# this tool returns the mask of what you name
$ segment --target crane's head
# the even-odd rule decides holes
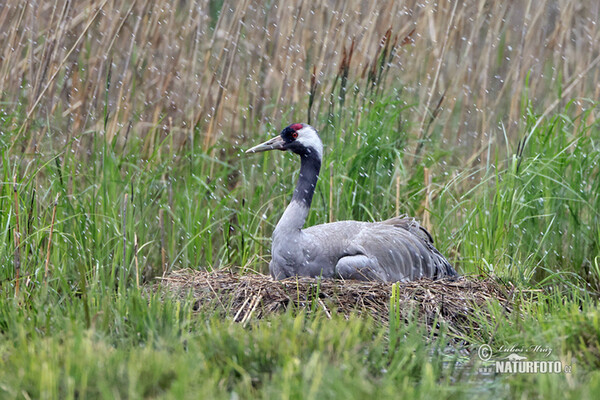
[[[323,144],[315,129],[311,126],[306,124],[296,123],[289,126],[282,130],[279,136],[273,138],[246,151],[246,153],[254,153],[273,150],[291,151],[302,156],[307,156],[312,155],[317,157],[321,162],[323,150]]]

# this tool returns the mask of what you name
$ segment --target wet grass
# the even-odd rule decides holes
[[[598,126],[575,122],[585,116],[568,117],[568,111],[542,122],[511,152],[496,155],[486,168],[447,165],[443,174],[434,172],[430,189],[424,189],[423,172],[449,159],[442,143],[426,161],[409,170],[397,136],[390,140],[399,114],[407,110],[391,98],[376,99],[371,112],[351,131],[338,129],[354,121],[322,122],[327,155],[309,223],[352,218],[375,221],[397,213],[423,214],[426,196],[431,196],[430,219],[439,248],[451,258],[461,274],[480,273],[495,276],[535,295],[516,298],[516,311],[510,316],[500,311],[489,320],[473,315],[474,329],[467,337],[449,337],[442,326],[431,336],[416,321],[393,324],[391,329],[370,320],[290,312],[243,327],[214,315],[192,312],[193,301],[177,301],[144,294],[151,277],[178,267],[217,268],[236,264],[246,271],[266,270],[272,229],[292,192],[297,160],[288,154],[268,154],[253,158],[241,156],[241,148],[222,142],[223,149],[190,152],[170,158],[158,149],[150,159],[137,158],[135,139],[126,152],[96,134],[96,148],[84,163],[69,151],[69,143],[54,154],[30,160],[23,168],[11,152],[3,151],[2,220],[0,331],[3,336],[0,387],[5,398],[146,397],[266,397],[359,398],[371,393],[391,398],[400,391],[410,397],[478,395],[482,397],[551,396],[559,390],[565,397],[590,398],[600,383],[596,371],[599,351],[598,322],[598,164],[600,152],[590,131]],[[511,345],[552,347],[554,359],[573,366],[572,374],[481,376],[475,349],[484,342],[498,348]],[[399,343],[390,348],[389,337]]]
[[[270,24],[277,13],[283,22],[293,10],[235,8],[219,14],[220,2],[201,3],[188,14],[173,10],[166,2],[123,9],[120,18],[103,17],[119,11],[103,1],[106,14],[65,4],[38,31],[35,15],[49,9],[13,2],[0,17],[0,25],[8,27],[0,73],[0,398],[364,398],[367,394],[390,398],[535,397],[593,398],[598,391],[600,259],[600,153],[596,102],[597,92],[596,29],[550,30],[552,17],[542,5],[521,22],[519,9],[493,5],[491,9],[435,7],[413,16],[417,31],[388,32],[370,9],[361,14],[362,33],[350,44],[347,24],[338,36],[334,27],[305,42],[327,43],[294,59],[287,54],[310,33],[313,20],[296,30],[291,23]],[[388,327],[369,319],[292,311],[243,326],[194,307],[194,301],[160,298],[148,289],[154,277],[177,268],[239,267],[241,273],[266,272],[272,231],[292,192],[299,161],[291,154],[242,155],[245,148],[280,131],[288,123],[308,120],[321,132],[326,154],[308,224],[347,219],[378,220],[402,213],[417,216],[430,226],[438,248],[465,274],[486,274],[516,287],[514,313],[473,314],[473,332],[459,338],[448,335],[442,324],[430,334],[416,321],[397,321]],[[500,355],[501,346],[552,347],[552,358],[572,367],[572,373],[483,375],[477,352],[479,344],[489,344]],[[556,10],[561,20],[583,28],[597,9],[589,5],[580,9],[572,5]],[[348,12],[329,18],[327,6],[299,10],[322,15],[328,26],[336,27]],[[274,29],[238,30],[239,13]],[[404,15],[389,4],[393,26],[402,26]],[[451,62],[460,54],[469,54],[482,47],[487,55]],[[280,31],[289,40],[285,48],[268,39]],[[549,46],[539,46],[540,38],[527,32],[546,32]],[[479,93],[460,93],[477,86]]]

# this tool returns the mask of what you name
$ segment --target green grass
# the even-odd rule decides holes
[[[194,301],[162,298],[143,286],[163,271],[161,248],[163,244],[168,268],[216,268],[232,265],[265,272],[270,233],[292,191],[298,160],[287,154],[241,157],[241,148],[224,143],[206,152],[197,149],[171,156],[163,143],[148,160],[136,157],[143,143],[132,140],[126,149],[104,142],[101,134],[91,132],[95,150],[83,157],[72,155],[73,141],[26,162],[13,150],[2,151],[0,255],[0,393],[2,398],[232,398],[363,398],[370,394],[394,399],[400,393],[408,398],[455,397],[543,397],[592,398],[600,387],[598,358],[600,354],[600,311],[596,300],[599,288],[598,168],[600,150],[593,133],[599,125],[586,114],[573,116],[569,109],[537,124],[533,113],[518,152],[514,145],[494,149],[488,165],[464,166],[453,163],[452,154],[436,141],[428,143],[430,156],[409,169],[411,161],[404,149],[405,136],[396,124],[407,110],[397,98],[377,97],[358,123],[352,116],[336,121],[335,125],[319,122],[327,152],[309,223],[326,222],[332,211],[335,218],[380,219],[395,214],[396,195],[401,200],[400,213],[421,214],[425,193],[422,187],[424,166],[434,170],[431,216],[439,249],[451,255],[461,274],[485,273],[534,292],[518,296],[510,316],[492,304],[492,316],[471,315],[474,329],[459,338],[446,335],[443,325],[429,334],[418,321],[395,321],[389,328],[367,318],[326,317],[319,313],[288,312],[242,326],[209,310],[192,311]],[[536,345],[552,347],[554,358],[574,367],[572,374],[522,374],[487,377],[480,375],[476,349],[483,342],[493,346]],[[15,298],[15,234],[18,209],[20,288]],[[46,284],[44,272],[55,195],[59,194],[49,256],[49,276]],[[335,165],[330,188],[329,163]],[[16,175],[16,207],[12,180]]]
[[[485,378],[476,373],[480,363],[449,350],[450,339],[441,327],[434,335],[428,335],[416,320],[397,326],[395,336],[399,341],[392,351],[388,343],[388,331],[368,318],[351,317],[348,321],[335,313],[330,321],[321,313],[307,315],[289,313],[254,322],[245,327],[218,316],[192,312],[190,303],[143,296],[133,288],[123,296],[94,296],[92,327],[85,328],[82,305],[66,299],[40,298],[27,308],[3,300],[0,317],[2,333],[0,383],[3,398],[142,398],[146,397],[195,398],[199,397],[228,398],[234,393],[241,398],[362,398],[371,394],[391,399],[401,393],[409,398],[454,397],[469,395],[485,398],[524,396],[552,397],[558,393],[567,398],[592,398],[600,383],[598,371],[598,307],[589,305],[580,306],[558,295],[550,295],[535,303],[522,301],[523,318],[494,314],[501,322],[475,320],[496,329],[481,334],[484,343],[527,346],[540,343],[553,349],[552,359],[559,359],[574,367],[572,374],[519,374]]]
[[[28,99],[0,107],[0,399],[139,398],[434,398],[553,398],[595,398],[600,388],[600,311],[597,298],[600,291],[600,149],[596,103],[579,99],[542,118],[527,96],[529,79],[523,84],[519,123],[505,130],[501,123],[481,148],[467,149],[448,137],[447,131],[462,132],[462,120],[471,111],[462,98],[455,99],[445,127],[436,122],[437,110],[428,110],[434,124],[421,121],[423,109],[387,75],[395,50],[378,48],[365,80],[340,69],[327,93],[317,93],[316,109],[308,111],[325,144],[325,158],[308,225],[343,219],[381,220],[402,212],[419,218],[429,212],[435,244],[456,266],[460,274],[484,274],[516,287],[512,314],[494,302],[467,316],[473,328],[457,336],[438,323],[431,332],[416,319],[403,320],[392,310],[389,326],[366,317],[333,315],[331,319],[318,311],[293,310],[242,325],[208,307],[195,311],[193,298],[181,300],[154,293],[155,277],[174,269],[239,267],[240,273],[267,272],[271,232],[291,196],[299,165],[295,155],[284,153],[245,156],[242,150],[279,132],[287,122],[305,121],[306,110],[302,102],[284,112],[280,120],[233,114],[234,122],[249,129],[241,134],[206,134],[207,119],[190,129],[163,129],[169,122],[167,106],[153,109],[142,101],[153,85],[141,75],[154,64],[132,61],[130,109],[143,111],[124,120],[107,105],[111,74],[93,84],[107,91],[97,124],[75,124],[88,118],[78,114],[69,122],[62,105],[45,116],[46,108],[27,119]],[[572,373],[481,375],[477,349],[483,343],[497,350],[504,346],[544,346],[552,349],[552,358],[572,367]],[[510,99],[503,98],[493,116],[508,112]],[[212,26],[221,2],[211,2]],[[245,95],[255,93],[242,87],[239,108],[243,110]],[[433,176],[430,189],[424,187],[426,168]],[[281,105],[274,100],[263,107],[274,111]],[[66,85],[58,78],[53,84],[59,89]],[[505,55],[498,46],[498,66]],[[128,122],[142,131],[128,132]],[[215,112],[217,124],[226,112]],[[191,72],[183,81],[196,79]]]
[[[528,129],[515,151],[503,157],[499,154],[493,155],[494,162],[476,170],[461,171],[455,180],[440,185],[440,194],[434,207],[446,216],[440,226],[460,227],[451,233],[454,243],[458,242],[461,250],[463,269],[505,276],[530,284],[559,283],[587,287],[598,293],[600,280],[595,266],[600,249],[598,240],[600,199],[598,182],[599,144],[593,133],[598,127],[597,122],[589,126],[577,125],[577,121],[587,120],[588,112],[573,118],[565,114],[556,115],[533,129],[536,118],[530,114]],[[456,186],[461,187],[463,182],[471,188],[456,194]],[[471,186],[468,181],[475,177],[477,183]]]

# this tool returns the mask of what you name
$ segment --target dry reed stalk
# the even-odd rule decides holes
[[[210,120],[205,136],[203,148],[206,150],[215,142],[215,132],[218,122],[221,118],[223,113],[222,104],[225,89],[228,85],[231,74],[233,63],[235,59],[239,42],[243,21],[246,14],[244,11],[248,5],[248,1],[246,0],[241,7],[234,7],[234,14],[228,32],[236,32],[234,38],[227,41],[227,44],[222,48],[218,58],[219,61],[223,59],[226,50],[228,56],[224,61],[224,65],[219,79],[216,79],[216,72],[213,76],[213,80],[210,87],[214,82],[218,83],[216,98],[209,103],[211,105]]]
[[[454,2],[450,18],[446,26],[446,31],[443,42],[433,80],[429,90],[429,94],[425,103],[425,108],[420,123],[418,131],[419,136],[417,149],[413,161],[413,167],[415,164],[426,137],[425,122],[429,114],[429,110],[432,98],[438,86],[438,82],[442,65],[448,44],[448,40],[450,36],[450,32],[454,22],[458,2]],[[444,96],[442,96],[438,105],[438,110]],[[433,28],[433,27],[430,23],[430,27]]]
[[[88,22],[88,23],[76,40],[74,44],[66,54],[52,75],[48,80],[41,91],[37,96],[34,96],[35,100],[27,112],[26,117],[26,121],[30,121],[33,113],[37,107],[45,93],[49,89],[60,72],[62,68],[70,56],[84,36],[95,20],[108,0],[104,0],[102,4],[98,7],[94,15]],[[27,125],[23,124],[20,129],[17,133],[16,137],[19,137],[27,127]]]
[[[380,52],[380,41],[390,26],[414,30],[408,45],[398,45],[379,86],[404,87],[418,110],[429,109],[441,87],[446,91],[444,106],[430,127],[451,143],[458,143],[466,150],[482,147],[497,130],[498,120],[507,128],[507,136],[514,142],[524,123],[520,112],[528,98],[537,109],[546,110],[554,103],[556,88],[569,87],[585,65],[592,65],[600,50],[599,3],[570,0],[530,2],[489,2],[479,0],[467,7],[458,7],[455,2],[430,2],[423,7],[415,0],[385,3],[335,0],[326,2],[307,1],[292,7],[282,0],[266,4],[226,1],[216,21],[210,21],[208,0],[192,0],[179,7],[165,0],[123,3],[94,0],[82,8],[67,0],[37,3],[7,0],[0,13],[0,27],[7,35],[0,37],[0,88],[9,112],[25,104],[30,121],[53,121],[54,131],[83,139],[73,146],[79,156],[91,146],[92,139],[83,132],[100,131],[104,100],[104,85],[111,58],[115,66],[115,83],[107,93],[111,111],[106,138],[116,138],[120,124],[132,122],[131,131],[143,139],[145,156],[160,144],[158,124],[172,117],[174,146],[181,146],[199,130],[203,147],[238,136],[240,120],[246,133],[263,123],[279,124],[280,117],[290,109],[303,109],[311,99],[311,121],[326,111],[334,77],[339,69],[343,51],[355,42],[351,65],[347,65],[349,88],[356,83],[365,86],[359,72],[368,70]],[[598,98],[600,74],[587,73],[569,90],[569,98]],[[29,123],[19,123],[21,135],[31,142],[23,147],[38,148],[47,128],[27,130]],[[393,31],[389,41],[390,49],[400,32]],[[419,118],[423,129],[428,120]],[[524,85],[527,73],[530,77],[528,86]],[[565,97],[555,107],[565,105]],[[452,116],[460,125],[449,122]]]
[[[9,13],[10,7],[4,7],[1,15],[0,16],[0,26],[11,25],[6,22],[12,19],[14,22],[7,37],[6,46],[1,47],[4,49],[3,61],[6,60],[16,61],[10,55],[21,47],[17,43],[19,28],[22,24],[29,4],[28,2],[19,2],[21,9],[16,18]],[[10,62],[2,62],[1,75],[3,79],[0,79],[0,93],[4,93],[6,78],[8,76],[12,66]],[[33,64],[31,61],[30,65],[32,68]]]
[[[523,69],[523,62],[525,47],[525,41],[526,35],[522,35],[519,42],[518,49],[513,77],[513,85],[519,85],[524,78]],[[515,95],[512,99],[509,111],[509,118],[514,121],[520,113],[520,98]],[[523,22],[524,30],[527,31],[531,20],[530,15],[532,0],[528,0],[524,13]]]
[[[116,105],[113,119],[106,133],[107,141],[111,142],[117,131],[118,122],[128,119],[128,113],[119,114],[123,107],[122,105],[124,97],[124,91],[125,87],[129,87],[129,66],[135,42],[136,41],[132,40],[128,50],[127,56],[125,58],[125,63],[119,81],[119,93],[117,96],[117,103]],[[123,18],[114,35],[109,48],[112,48],[114,42],[121,31],[127,19],[131,14],[136,3],[136,0],[134,0]],[[137,19],[132,35],[134,38],[140,25],[141,19]]]
[[[246,305],[250,300],[250,297],[245,297],[245,298],[241,305],[236,313],[233,318],[234,321],[237,321],[240,315],[244,309]]]
[[[255,311],[257,306],[262,299],[262,294],[259,290],[258,294],[254,295],[251,302],[249,306],[249,310],[245,314],[240,323],[245,327],[254,312]]]
[[[46,256],[44,271],[44,281],[47,286],[47,281],[49,273],[49,267],[50,253],[52,241],[53,232],[55,223],[58,200],[59,195],[57,194],[54,201],[53,206],[52,216],[48,241]]]

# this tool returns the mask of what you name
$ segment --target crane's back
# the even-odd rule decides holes
[[[394,218],[389,220],[374,223],[353,221],[343,221],[313,226],[299,231],[297,237],[274,238],[273,247],[273,258],[270,269],[273,275],[279,279],[294,275],[352,279],[388,281],[388,282],[414,280],[423,277],[435,279],[458,276],[450,264],[436,249],[428,232],[412,218]]]

